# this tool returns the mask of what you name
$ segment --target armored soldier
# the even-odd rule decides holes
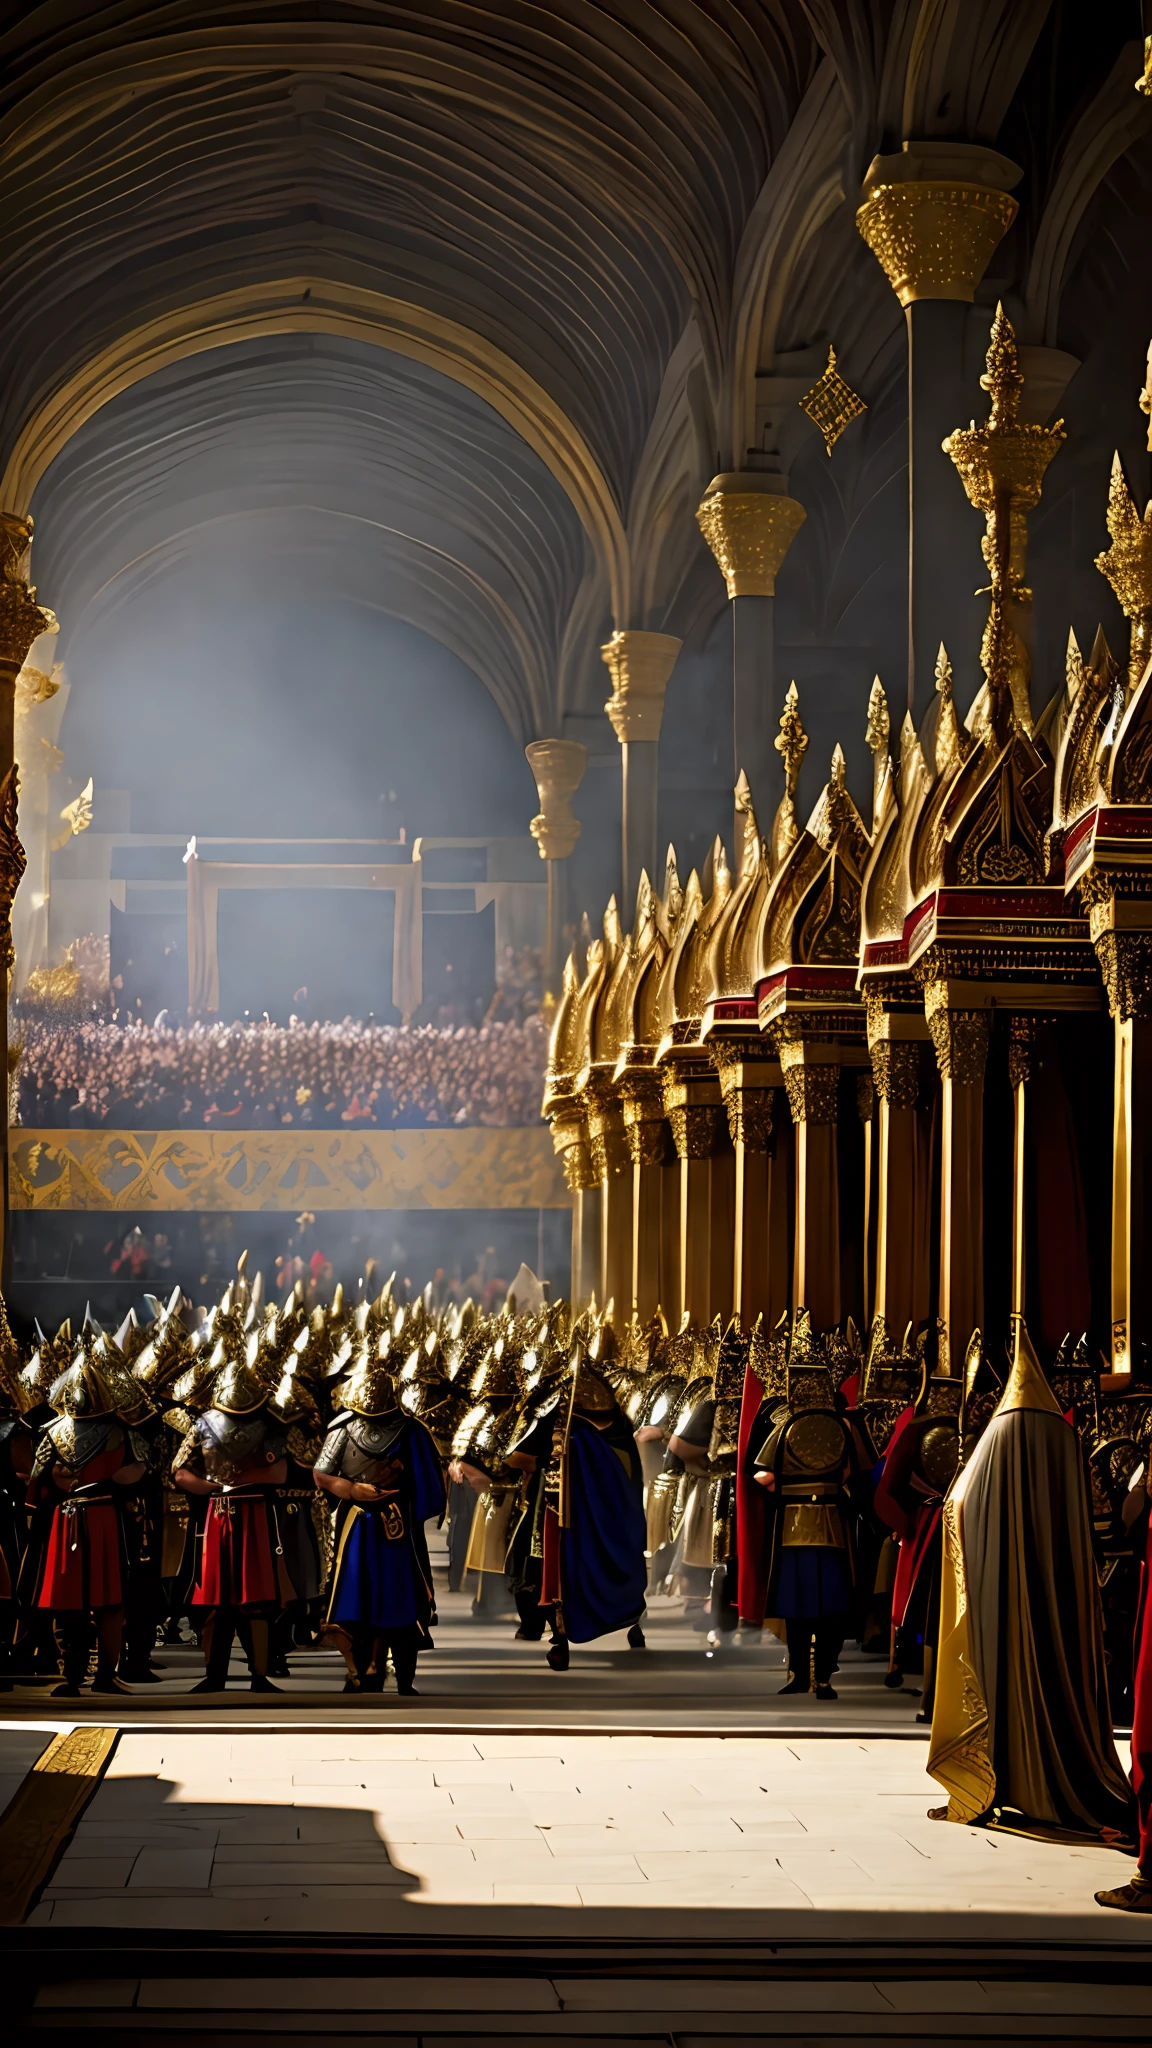
[[[787,1412],[778,1418],[754,1459],[756,1477],[773,1501],[767,1611],[785,1623],[790,1672],[784,1695],[809,1692],[811,1665],[817,1699],[836,1699],[832,1684],[854,1597],[848,1486],[855,1465],[851,1433],[836,1409],[831,1378],[805,1328],[802,1343],[794,1335],[787,1380]]]
[[[0,1300],[0,1683],[9,1679],[12,1669],[12,1648],[18,1615],[16,1590],[27,1537],[26,1493],[33,1460],[33,1436],[25,1421],[19,1381],[20,1358]]]
[[[199,1538],[189,1606],[202,1624],[207,1671],[195,1691],[218,1692],[226,1688],[232,1640],[241,1623],[246,1636],[253,1692],[277,1692],[268,1675],[271,1623],[294,1592],[285,1569],[275,1491],[287,1478],[287,1431],[269,1406],[269,1390],[254,1366],[259,1339],[252,1335],[241,1357],[226,1358],[223,1335],[215,1348],[213,1361],[218,1367],[211,1385],[208,1407],[196,1419],[173,1461],[176,1486],[206,1502],[205,1520]]]
[[[58,1418],[45,1428],[38,1446],[29,1484],[28,1505],[49,1511],[43,1546],[37,1559],[34,1607],[53,1617],[63,1664],[63,1679],[53,1696],[77,1698],[87,1669],[91,1628],[97,1636],[97,1669],[92,1689],[98,1693],[122,1693],[115,1671],[122,1646],[129,1568],[122,1509],[125,1492],[145,1475],[148,1447],[118,1414],[118,1397],[125,1395],[114,1374],[81,1344],[71,1365],[52,1386],[49,1398]],[[129,1380],[133,1409],[139,1412],[141,1391]]]
[[[441,1463],[432,1438],[422,1424],[401,1411],[395,1383],[382,1358],[363,1353],[338,1391],[342,1406],[334,1417],[314,1469],[316,1484],[338,1501],[334,1559],[328,1604],[328,1622],[349,1637],[360,1690],[380,1692],[384,1689],[387,1657],[391,1655],[399,1695],[413,1696],[418,1653],[432,1647],[431,1627],[435,1619],[433,1583],[424,1530],[425,1521],[443,1515],[446,1501]]]
[[[960,1410],[964,1383],[960,1378],[935,1375],[926,1379],[912,1420],[899,1434],[888,1453],[874,1496],[875,1513],[899,1539],[900,1546],[892,1592],[892,1654],[890,1670],[901,1673],[920,1664],[923,1674],[922,1705],[917,1720],[931,1722],[934,1691],[934,1663],[939,1635],[942,1551],[941,1518],[944,1498],[957,1469],[960,1447]]]

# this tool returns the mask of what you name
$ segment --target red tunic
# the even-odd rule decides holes
[[[198,1545],[198,1568],[190,1602],[193,1607],[235,1608],[280,1607],[293,1593],[286,1584],[272,1498],[269,1491],[245,1488],[234,1493],[208,1499],[204,1530]]]
[[[105,1498],[76,1499],[70,1496],[56,1505],[47,1541],[36,1604],[40,1609],[60,1613],[121,1606],[124,1598],[124,1564],[119,1509],[113,1494],[112,1475],[125,1463],[126,1447],[122,1440],[79,1469],[75,1476],[76,1488],[104,1485]]]

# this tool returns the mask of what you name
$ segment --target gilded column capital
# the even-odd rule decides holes
[[[948,1008],[946,985],[939,983],[928,983],[924,992],[926,1018],[941,1077],[960,1085],[981,1085],[984,1079],[990,1036],[990,1020],[987,1010],[953,1009]]]
[[[32,519],[0,512],[0,675],[13,684],[35,640],[56,625],[54,614],[37,603],[35,587],[28,582],[25,572],[33,528]]]
[[[554,1113],[549,1122],[554,1153],[560,1159],[567,1186],[572,1193],[589,1190],[598,1186],[600,1177],[593,1162],[585,1117],[577,1105],[573,1104]]]
[[[604,707],[620,743],[658,742],[661,728],[665,691],[682,644],[678,638],[667,634],[631,629],[616,631],[600,650],[611,677],[614,692]]]
[[[1109,928],[1094,936],[1095,949],[1099,961],[1112,1018],[1117,1023],[1152,1019],[1152,932],[1124,932]]]
[[[724,576],[729,598],[775,595],[775,579],[790,546],[806,517],[806,509],[796,500],[767,486],[774,480],[755,472],[732,472],[714,477],[696,513],[697,523]]]
[[[530,743],[524,750],[537,786],[540,813],[530,821],[529,830],[537,842],[540,857],[545,860],[565,859],[571,855],[580,836],[581,825],[572,812],[571,801],[581,782],[587,763],[587,750],[580,742],[551,739]]]
[[[1111,546],[1095,558],[1095,565],[1109,582],[1130,627],[1128,691],[1136,688],[1152,655],[1152,502],[1141,515],[1131,496],[1118,452],[1113,457],[1106,517]]]
[[[779,1055],[793,1123],[831,1125],[838,1122],[839,1064],[829,1058],[830,1046],[794,1038],[780,1040]]]
[[[1036,1042],[1041,1019],[1032,1014],[1016,1013],[1009,1018],[1008,1072],[1010,1085],[1013,1089],[1034,1079]]]
[[[601,1180],[623,1173],[632,1163],[625,1132],[623,1105],[611,1080],[594,1072],[581,1078],[580,1095],[586,1118],[590,1151],[597,1178]]]
[[[622,1099],[625,1139],[633,1165],[649,1166],[663,1163],[667,1155],[667,1129],[661,1080],[651,1069],[637,1069],[621,1076],[619,1086]]]
[[[893,1110],[915,1109],[920,1094],[921,1080],[920,1050],[917,1041],[877,1038],[870,1045],[873,1079],[877,1096]]]
[[[863,202],[855,215],[859,232],[876,257],[903,306],[927,299],[972,302],[992,256],[1019,209],[1006,188],[1020,177],[1018,168],[996,152],[978,145],[905,142],[899,154],[875,158],[865,178]]]
[[[689,1104],[678,1104],[669,1109],[667,1116],[678,1158],[682,1161],[702,1160],[710,1157],[718,1150],[724,1114],[721,1105]]]

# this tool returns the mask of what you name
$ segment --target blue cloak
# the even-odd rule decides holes
[[[647,1574],[645,1551],[646,1529],[640,1488],[605,1434],[579,1416],[573,1420],[568,1447],[568,1525],[560,1530],[562,1608],[566,1633],[573,1643],[586,1642],[633,1625],[644,1611]]]

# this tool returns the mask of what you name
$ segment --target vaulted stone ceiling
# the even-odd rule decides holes
[[[436,632],[473,664],[522,741],[604,701],[598,642],[615,623],[687,633],[717,614],[724,592],[691,518],[707,477],[756,455],[810,476],[810,517],[781,594],[791,635],[833,635],[900,539],[869,532],[866,512],[903,460],[892,404],[902,377],[901,316],[852,220],[869,157],[909,136],[987,141],[1035,159],[995,286],[1018,298],[1025,340],[1060,346],[1065,284],[1089,233],[1101,185],[1147,134],[1131,6],[1053,11],[1047,0],[561,0],[550,6],[358,0],[47,0],[7,6],[0,42],[0,505],[37,511],[36,577],[69,631],[215,532],[235,531]],[[796,414],[766,405],[764,375],[821,356],[830,339],[872,409],[829,487],[825,455]]]

